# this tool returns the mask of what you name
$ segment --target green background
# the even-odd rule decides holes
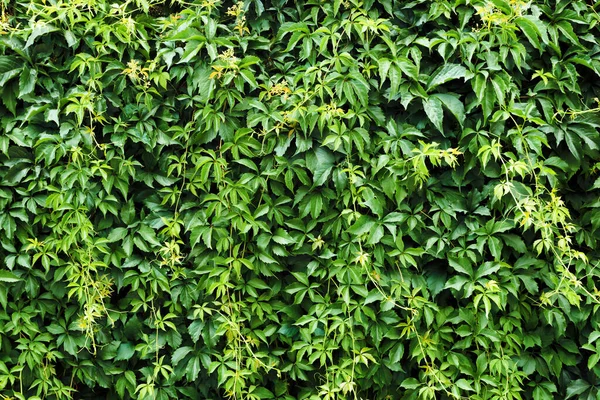
[[[599,16],[596,3],[583,1],[324,0],[219,2],[213,1],[0,0],[0,261],[0,397],[20,399],[510,399],[599,398],[600,355],[598,242],[600,221]]]

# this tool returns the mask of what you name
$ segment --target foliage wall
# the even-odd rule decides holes
[[[0,124],[0,397],[19,399],[510,399],[597,398],[600,394],[600,337],[598,245],[600,221],[599,132],[600,17],[597,5],[587,1],[457,0],[248,0],[238,3],[213,0],[125,0],[0,0]]]

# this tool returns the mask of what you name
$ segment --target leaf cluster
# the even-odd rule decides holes
[[[123,399],[510,399],[597,398],[600,373],[599,261],[600,217],[599,16],[596,5],[581,1],[519,0],[331,0],[242,0],[128,0],[118,3],[102,0],[0,0],[0,260],[0,390],[3,398],[30,399],[116,398]]]

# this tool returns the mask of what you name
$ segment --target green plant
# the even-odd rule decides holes
[[[597,398],[600,372],[598,263],[600,166],[599,57],[597,5],[581,1],[445,0],[407,2],[394,0],[301,1],[129,0],[117,4],[104,0],[0,0],[0,258],[0,396],[7,399],[137,398],[146,399],[514,399]]]

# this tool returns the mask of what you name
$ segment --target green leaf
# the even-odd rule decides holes
[[[418,80],[418,69],[416,65],[412,61],[406,57],[398,57],[394,62],[400,69],[405,75],[411,78],[416,81]]]
[[[25,66],[20,76],[19,83],[19,98],[20,98],[33,92],[37,81],[37,70],[28,68],[30,67]]]
[[[460,388],[467,391],[475,391],[475,390],[470,383],[470,382],[465,379],[458,379],[460,380],[456,381],[455,385]]]
[[[443,133],[443,115],[442,104],[441,100],[433,96],[423,100],[423,106],[428,118],[439,131]]]
[[[513,249],[517,252],[522,254],[526,252],[526,246],[522,239],[518,236],[514,234],[500,234],[499,236],[501,237],[505,244],[512,248]]]
[[[574,45],[579,47],[583,47],[579,41],[578,37],[574,30],[572,25],[566,20],[562,20],[558,21],[556,25],[561,33]]]
[[[10,112],[14,115],[16,115],[17,95],[17,85],[16,81],[12,81],[14,82],[10,82],[2,87],[0,92],[3,103]]]
[[[132,358],[135,352],[135,347],[133,344],[129,343],[121,343],[118,349],[117,354],[115,358],[115,362],[116,361],[128,360]]]
[[[464,104],[462,103],[457,95],[443,93],[445,94],[435,94],[431,96],[439,99],[443,104],[446,109],[452,113],[462,127],[465,119],[465,111]]]
[[[23,63],[18,61],[17,57],[9,56],[0,56],[0,87],[4,87],[8,81],[16,76],[20,73],[23,68]]]
[[[0,270],[0,282],[10,283],[14,283],[23,280],[10,271]]]
[[[586,343],[592,343],[598,339],[599,337],[600,339],[600,331],[594,330],[596,331],[591,332],[588,338],[588,342]]]
[[[113,243],[114,242],[119,241],[123,239],[127,236],[128,230],[127,228],[119,227],[111,230],[110,233],[107,238],[109,242]]]
[[[515,23],[524,34],[530,43],[537,49],[541,51],[542,47],[539,40],[541,33],[537,25],[531,20],[526,16],[522,16],[515,19]]]
[[[485,276],[491,275],[492,274],[496,272],[500,269],[500,264],[496,262],[486,262],[480,266],[476,271],[474,279],[477,280]]]
[[[370,87],[368,83],[363,76],[359,73],[353,73],[349,76],[352,78],[350,82],[353,90],[360,102],[363,107],[368,107],[368,96]]]
[[[322,186],[329,177],[333,168],[335,157],[328,149],[320,147],[315,150],[306,154],[306,165],[313,175],[313,186]]]
[[[434,88],[451,80],[463,78],[465,82],[473,77],[473,74],[461,65],[449,63],[446,63],[433,72],[427,84],[428,91]]]
[[[188,346],[184,346],[179,348],[174,351],[171,359],[171,363],[175,366],[182,360],[191,352],[193,351],[193,348]]]
[[[26,49],[32,45],[37,38],[46,34],[52,32],[59,30],[60,29],[51,24],[46,23],[45,21],[41,20],[35,24],[30,35],[29,36],[25,45],[23,49]]]
[[[67,43],[70,48],[75,47],[79,41],[77,37],[75,35],[71,30],[65,30],[64,33],[65,39]]]
[[[289,233],[282,229],[283,228],[278,228],[275,232],[274,236],[272,238],[274,242],[284,245],[290,245],[296,243],[296,242]]]
[[[348,230],[348,233],[359,237],[370,231],[374,227],[376,223],[372,217],[366,215],[362,215]]]
[[[444,288],[448,288],[456,290],[460,290],[469,280],[467,277],[460,275],[456,275],[448,280],[445,285]]]
[[[255,88],[259,86],[252,71],[245,69],[244,69],[240,71],[240,73],[243,79],[249,84],[251,88]]]
[[[194,343],[198,342],[199,339],[205,326],[204,322],[200,320],[194,320],[188,327],[188,332]]]
[[[449,257],[448,260],[449,264],[452,268],[458,272],[468,275],[469,277],[473,275],[473,271],[472,269],[471,262],[466,258],[459,258]]]
[[[215,80],[209,78],[212,71],[210,67],[203,65],[201,65],[195,68],[193,77],[192,81],[201,102],[207,102],[211,98],[213,93],[215,89]]]
[[[583,393],[591,387],[589,383],[582,379],[578,379],[573,381],[567,386],[566,392],[566,396],[567,395],[565,399],[568,399],[577,395],[579,395]]]
[[[422,385],[421,384],[417,379],[413,378],[405,378],[400,386],[400,387],[408,389],[415,389]]]
[[[383,214],[383,207],[384,205],[382,196],[377,196],[371,188],[366,187],[360,192],[363,199],[363,204],[367,206],[374,214],[381,217]]]

